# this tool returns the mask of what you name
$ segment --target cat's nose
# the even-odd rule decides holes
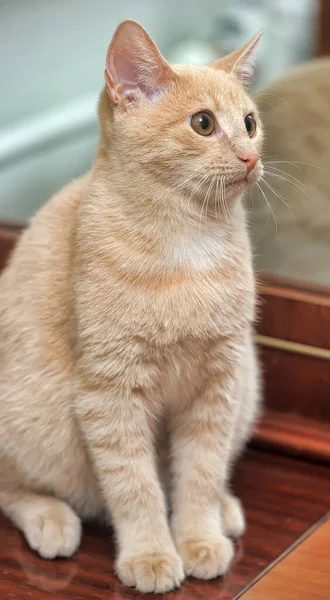
[[[259,155],[255,152],[248,152],[243,154],[239,155],[239,159],[246,164],[248,172],[252,171],[259,159]]]

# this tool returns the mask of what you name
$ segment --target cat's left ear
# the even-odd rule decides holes
[[[253,78],[255,62],[253,52],[263,33],[261,29],[255,36],[240,49],[218,60],[211,62],[208,66],[218,70],[222,70],[234,73],[239,80],[245,85],[248,86],[251,82]]]
[[[141,98],[146,97],[150,98],[154,95],[167,83],[174,78],[174,73],[170,66],[165,60],[151,38],[141,25],[131,20],[126,20],[120,24],[115,32],[107,52],[105,77],[108,94],[115,104],[119,104],[127,110],[136,105]]]

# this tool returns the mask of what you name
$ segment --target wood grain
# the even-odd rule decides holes
[[[259,286],[260,302],[258,325],[258,331],[264,335],[323,348],[330,349],[330,288],[300,284],[286,279],[272,278],[268,275],[268,280],[261,282]]]
[[[330,529],[330,521],[329,516],[325,521],[314,528],[287,553],[282,556],[270,570],[245,593],[240,596],[241,600],[277,600],[281,598],[288,600],[325,600],[329,599],[330,583],[330,555],[329,551]]]
[[[292,413],[321,422],[330,422],[330,365],[328,361],[323,361],[317,358],[288,353],[277,349],[261,348],[260,353],[263,365],[264,381],[264,394],[266,399],[267,407],[272,410],[288,413]]]
[[[291,413],[277,411],[266,410],[260,423],[256,429],[253,441],[253,446],[261,449],[271,450],[281,454],[303,458],[315,462],[322,462],[330,465],[330,428],[328,424]]]
[[[301,461],[249,450],[240,462],[235,472],[234,488],[245,504],[248,525],[246,535],[237,545],[234,565],[227,576],[210,582],[199,581],[189,578],[179,591],[161,596],[166,600],[205,600],[229,600],[234,598],[270,564],[313,524],[325,514],[329,507],[330,487],[329,469],[320,465],[312,465]],[[82,547],[73,559],[67,560],[46,561],[39,558],[29,549],[18,531],[4,518],[0,516],[0,596],[1,600],[97,600],[120,600],[147,597],[120,584],[114,573],[114,544],[109,532],[92,525],[86,526]],[[147,596],[151,600],[158,596]]]
[[[259,286],[260,302],[258,333],[262,335],[325,349],[330,350],[330,289],[274,277],[268,276]],[[330,424],[330,364],[327,360],[272,348],[262,348],[261,355],[264,369],[266,408],[279,412],[296,414],[306,418]]]

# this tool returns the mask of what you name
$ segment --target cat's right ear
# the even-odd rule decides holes
[[[241,48],[222,58],[212,62],[208,66],[217,70],[222,70],[233,73],[243,84],[247,86],[251,83],[254,73],[255,60],[254,59],[253,52],[259,41],[263,32],[260,30],[254,37]]]
[[[163,86],[174,78],[174,73],[170,66],[165,60],[151,38],[141,25],[131,20],[126,20],[120,24],[115,32],[107,52],[105,76],[107,91],[111,99],[116,104],[120,104],[126,111],[136,106],[141,98],[146,97],[151,98],[157,94]]]

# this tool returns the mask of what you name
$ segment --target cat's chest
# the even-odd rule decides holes
[[[219,335],[229,335],[247,322],[251,322],[254,318],[255,288],[253,273],[250,265],[244,265],[242,260],[232,260],[224,265],[220,263],[211,269],[189,278],[189,275],[180,282],[175,282],[160,293],[154,296],[152,309],[149,313],[151,327],[155,335],[167,339],[171,342],[189,336],[211,337]]]
[[[237,242],[234,235],[229,239],[224,239],[220,236],[207,235],[191,239],[184,239],[175,245],[175,249],[170,258],[170,269],[164,271],[164,275],[157,283],[157,290],[151,285],[147,292],[151,292],[150,315],[154,314],[155,320],[159,327],[159,333],[164,329],[169,336],[173,331],[173,338],[213,331],[225,334],[242,319],[253,320],[255,287],[249,241],[243,229],[240,233],[240,243]]]
[[[205,238],[204,243],[187,244],[185,239],[180,246],[174,246],[176,255],[172,252],[158,262],[152,257],[145,263],[140,259],[123,261],[110,268],[107,262],[100,268],[88,273],[88,296],[84,287],[78,295],[78,319],[83,337],[93,337],[100,343],[111,346],[113,340],[139,339],[156,347],[167,347],[189,337],[197,339],[229,336],[254,318],[255,290],[249,244],[244,238],[239,247],[237,243],[222,245],[216,240]],[[95,296],[97,300],[97,310],[95,310]]]

